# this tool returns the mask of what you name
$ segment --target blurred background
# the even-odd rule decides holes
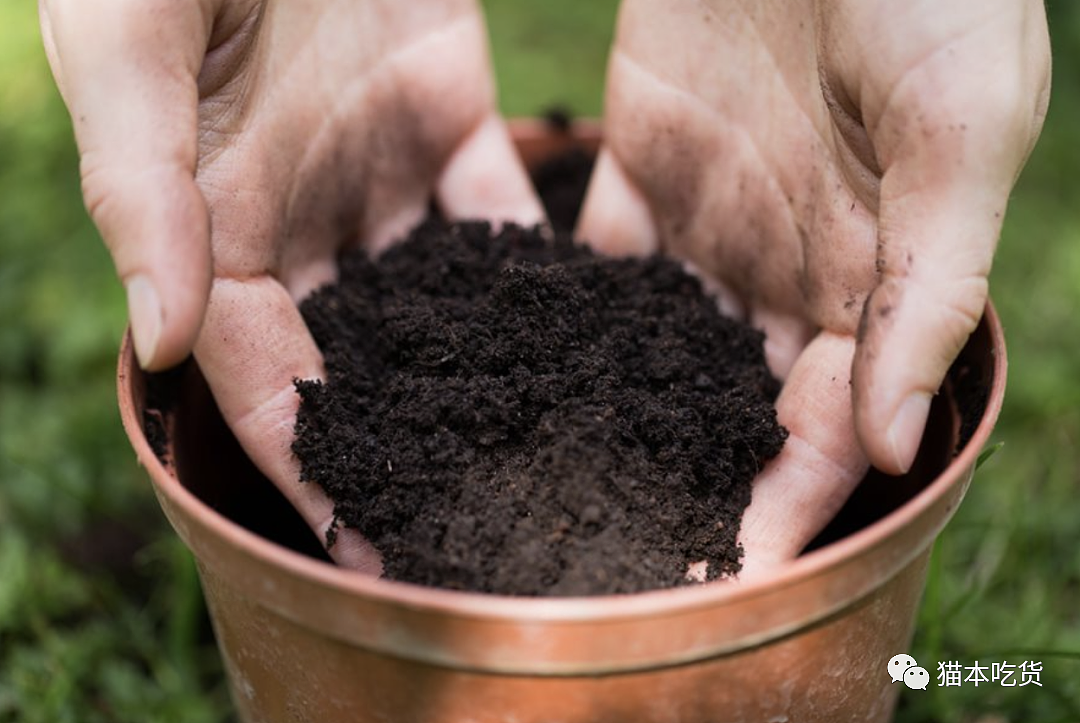
[[[125,321],[124,298],[105,251],[83,210],[71,127],[47,69],[31,1],[0,0],[0,723],[231,721],[229,700],[192,563],[165,523],[119,425],[114,392],[114,360]],[[1042,662],[1041,687],[1004,688],[994,683],[904,692],[898,722],[1080,722],[1080,321],[1080,144],[1080,5],[1059,0],[1049,5],[1055,59],[1053,96],[1044,134],[1013,196],[992,278],[992,295],[1004,320],[1010,354],[1010,377],[1006,405],[994,439],[1003,445],[978,473],[964,504],[937,544],[912,654],[936,679],[936,663]],[[557,102],[582,115],[600,114],[604,71],[616,0],[486,1],[503,109],[508,116],[534,115]]]

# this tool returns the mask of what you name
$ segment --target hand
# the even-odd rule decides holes
[[[1050,53],[1041,0],[969,0],[899,3],[858,0],[707,0],[624,0],[609,71],[605,119],[605,142],[583,212],[580,235],[612,253],[648,252],[660,247],[692,261],[716,283],[722,306],[766,331],[769,364],[785,384],[777,405],[780,420],[792,432],[783,452],[760,474],[741,532],[747,575],[796,555],[836,513],[871,463],[889,473],[904,473],[913,462],[931,402],[948,368],[981,317],[987,297],[987,277],[1010,190],[1041,129],[1048,100]]]
[[[310,290],[334,277],[337,252],[345,245],[363,243],[378,250],[421,219],[433,194],[450,218],[485,216],[535,224],[543,215],[495,107],[482,18],[474,0],[441,0],[413,4],[394,0],[151,0],[87,3],[80,0],[41,0],[42,29],[51,66],[75,124],[86,205],[109,247],[128,294],[135,347],[142,366],[155,371],[175,364],[193,350],[229,426],[253,460],[322,536],[332,521],[332,503],[317,485],[299,484],[299,466],[290,452],[297,401],[292,379],[322,377],[322,359],[294,304]],[[379,565],[357,533],[343,530],[330,552],[340,564],[371,569]]]

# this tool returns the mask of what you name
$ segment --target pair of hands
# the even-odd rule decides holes
[[[912,463],[933,393],[983,312],[990,266],[1009,192],[1041,129],[1049,91],[1049,43],[1041,0],[960,0],[903,4],[857,0],[623,0],[609,69],[604,142],[580,224],[580,235],[611,254],[665,250],[693,261],[715,284],[724,309],[766,330],[768,363],[785,382],[777,413],[791,434],[784,450],[760,475],[741,532],[747,576],[793,557],[830,520],[871,463],[888,472],[901,473]],[[122,1],[41,0],[42,28],[50,64],[74,121],[86,202],[126,285],[137,354],[146,369],[165,369],[193,350],[228,423],[247,452],[321,536],[332,522],[332,504],[317,486],[302,484],[290,447],[297,402],[291,379],[321,377],[322,360],[296,309],[296,301],[335,275],[335,256],[349,244],[382,249],[422,217],[432,195],[449,219],[483,217],[534,224],[544,216],[495,106],[483,20],[475,0],[162,0]],[[358,534],[343,529],[330,553],[342,565],[373,570],[378,559]]]

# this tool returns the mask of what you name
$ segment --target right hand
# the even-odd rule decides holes
[[[324,536],[333,519],[332,503],[317,485],[299,483],[299,467],[290,450],[298,398],[292,380],[322,377],[322,359],[295,306],[298,299],[335,276],[338,251],[359,242],[377,251],[421,220],[433,195],[449,218],[486,216],[529,224],[541,221],[543,213],[496,109],[482,16],[474,0],[444,0],[416,3],[387,0],[103,0],[40,0],[41,25],[50,65],[74,122],[86,206],[110,250],[127,291],[135,348],[142,367],[156,371],[178,363],[192,350],[231,429],[254,462],[274,482],[317,533]],[[343,530],[330,553],[340,564],[376,570],[379,562],[357,533]]]
[[[1050,49],[1042,0],[953,0],[947,3],[908,3],[879,0],[623,0],[608,77],[604,142],[581,219],[581,235],[610,253],[641,253],[661,249],[691,261],[715,284],[725,309],[765,331],[769,365],[785,383],[777,404],[778,417],[790,433],[784,451],[759,474],[741,529],[745,572],[763,571],[797,555],[838,510],[871,463],[892,475],[909,471],[923,434],[931,399],[981,316],[986,303],[989,271],[1009,193],[1042,128],[1050,85]]]

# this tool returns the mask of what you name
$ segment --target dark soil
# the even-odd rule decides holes
[[[327,382],[297,382],[302,399],[294,447],[305,480],[322,485],[335,502],[339,524],[359,529],[382,552],[386,577],[434,586],[521,595],[562,595],[620,593],[685,584],[688,563],[707,559],[711,579],[739,570],[738,529],[755,473],[780,450],[786,433],[776,422],[773,402],[779,386],[765,367],[761,334],[718,314],[715,304],[677,263],[658,257],[630,260],[600,259],[562,235],[550,243],[537,231],[510,227],[494,237],[486,223],[448,225],[432,220],[374,262],[361,252],[342,258],[340,282],[315,293],[301,305],[303,314],[326,359]]]
[[[981,365],[970,361],[958,360],[949,371],[949,375],[960,418],[957,443],[955,454],[960,454],[974,435],[983,418],[989,399],[992,374]]]
[[[168,420],[174,409],[177,397],[176,389],[189,361],[185,361],[173,368],[162,372],[147,373],[146,378],[145,404],[143,414],[143,428],[149,445],[159,460],[167,467],[170,463],[170,448],[168,432]]]

